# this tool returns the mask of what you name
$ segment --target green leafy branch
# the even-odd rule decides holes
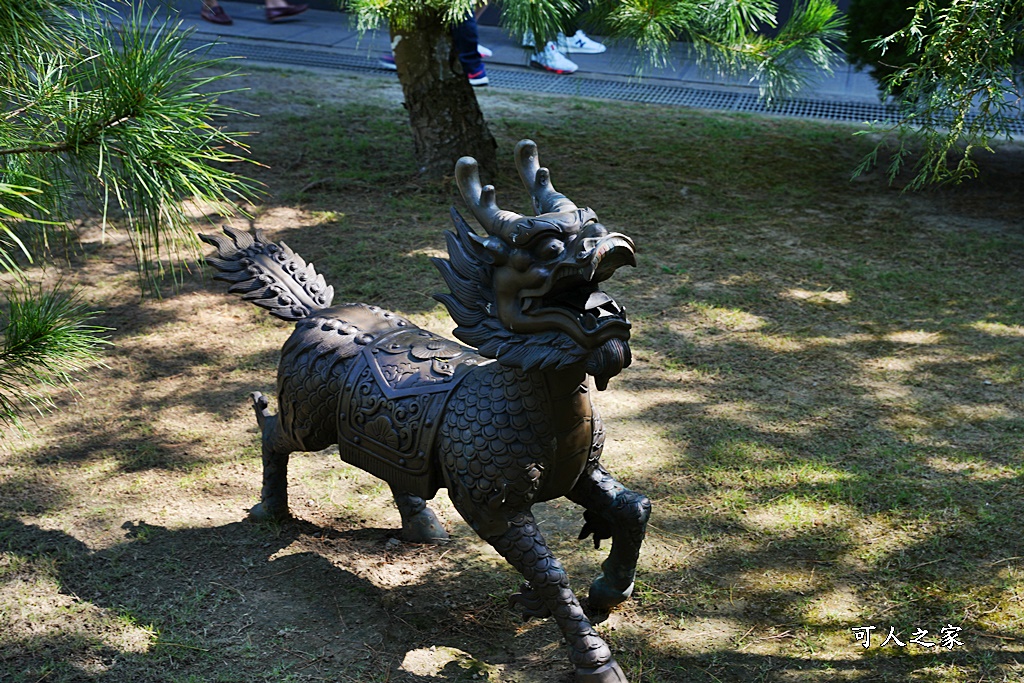
[[[241,133],[224,131],[216,122],[241,113],[220,103],[216,84],[231,73],[223,60],[206,59],[200,50],[187,49],[188,33],[175,25],[157,25],[141,3],[132,6],[124,22],[110,22],[105,4],[81,0],[0,0],[0,118],[0,268],[14,284],[0,336],[0,422],[15,422],[20,408],[45,405],[36,389],[68,384],[74,373],[97,361],[101,329],[89,323],[94,316],[77,295],[32,288],[22,274],[22,264],[46,255],[47,231],[63,229],[81,201],[93,204],[102,213],[104,230],[114,220],[129,233],[144,286],[156,288],[168,268],[175,280],[201,252],[183,202],[190,199],[229,209],[257,195],[253,182],[227,169],[247,159]],[[41,238],[41,250],[21,237],[34,232]]]
[[[776,27],[777,4],[771,0],[712,0],[705,2],[690,0],[602,0],[593,4],[590,16],[607,34],[635,45],[648,66],[663,66],[669,63],[674,42],[684,38],[690,42],[699,65],[732,76],[747,75],[758,82],[761,97],[770,102],[792,95],[804,84],[808,73],[831,72],[843,34],[843,20],[831,0],[809,0],[796,8],[789,20],[772,36],[765,35],[763,29]]]
[[[89,310],[76,293],[61,292],[59,288],[49,291],[40,288],[34,291],[26,288],[11,295],[6,317],[3,321],[3,337],[0,343],[0,423],[20,425],[19,417],[27,408],[39,411],[53,404],[45,390],[55,387],[73,388],[74,375],[100,362],[99,348],[110,343],[100,336],[107,329],[89,323],[98,313]]]
[[[959,182],[978,173],[975,157],[978,150],[993,151],[992,144],[997,139],[1010,139],[1012,122],[1020,119],[1024,80],[1024,0],[956,1],[939,5],[931,0],[919,0],[908,26],[877,41],[874,46],[883,52],[899,45],[914,58],[890,75],[885,84],[889,94],[897,98],[901,106],[898,121],[886,126],[876,126],[874,130],[897,138],[897,147],[889,153],[888,175],[892,182],[904,170],[909,160],[916,157],[907,189],[917,189],[933,183]],[[887,143],[884,138],[854,173],[863,173],[877,163],[880,150]]]

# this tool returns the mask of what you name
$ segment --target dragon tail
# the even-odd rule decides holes
[[[231,283],[228,292],[241,294],[243,300],[249,301],[278,318],[289,321],[298,321],[317,311],[331,306],[334,294],[333,287],[327,285],[322,275],[317,274],[312,264],[308,264],[285,244],[268,242],[260,229],[254,229],[251,233],[224,226],[223,231],[228,236],[199,234],[201,240],[216,247],[217,255],[206,258],[206,262],[219,272],[213,278]]]

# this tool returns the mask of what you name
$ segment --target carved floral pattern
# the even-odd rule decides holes
[[[350,380],[349,385],[354,390],[348,402],[351,427],[354,432],[360,432],[379,443],[406,455],[412,456],[411,451],[419,435],[421,428],[421,418],[430,402],[429,395],[424,395],[399,399],[388,399],[381,392],[369,367],[364,366],[358,373],[354,381]]]

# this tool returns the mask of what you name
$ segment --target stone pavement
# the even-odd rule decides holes
[[[263,5],[229,1],[220,3],[234,20],[233,26],[218,26],[202,20],[199,13],[200,0],[163,0],[154,14],[180,21],[183,26],[194,29],[196,40],[206,43],[220,41],[216,54],[238,54],[254,61],[279,65],[301,64],[349,69],[395,78],[394,74],[379,66],[378,57],[389,49],[389,37],[385,29],[359,35],[352,17],[339,11],[311,10],[291,19],[271,24],[265,20]],[[731,93],[744,96],[743,101],[756,99],[757,88],[743,79],[732,79],[700,71],[681,45],[669,68],[646,68],[640,77],[635,74],[637,52],[625,46],[609,45],[607,52],[596,55],[568,55],[580,68],[574,75],[556,75],[528,67],[530,52],[498,27],[480,25],[480,42],[495,52],[486,62],[492,86],[572,94],[574,90],[582,95],[609,96],[619,100],[635,98],[601,94],[617,83],[635,90],[639,86],[653,87],[658,90],[685,89],[710,96],[696,99],[696,106],[720,107],[699,103],[715,101],[714,93]],[[844,62],[840,62],[832,75],[824,75],[808,68],[809,84],[796,96],[805,101],[854,105],[859,113],[852,118],[870,118],[880,103],[875,82],[865,73],[860,73]],[[605,83],[595,91],[593,87],[582,87],[595,82]],[[750,111],[752,106],[726,107]]]

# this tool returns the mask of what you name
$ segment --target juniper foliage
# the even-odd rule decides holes
[[[883,81],[887,91],[902,107],[898,122],[874,129],[887,134],[856,170],[857,175],[877,165],[889,138],[895,138],[895,147],[888,155],[888,175],[893,180],[910,165],[912,176],[906,186],[909,190],[946,182],[959,182],[979,173],[975,159],[979,150],[992,152],[995,140],[1011,140],[1013,125],[1022,118],[1021,98],[1024,93],[1024,0],[917,0],[909,23],[889,36],[882,36],[872,45],[884,61],[889,50],[906,61]]]

